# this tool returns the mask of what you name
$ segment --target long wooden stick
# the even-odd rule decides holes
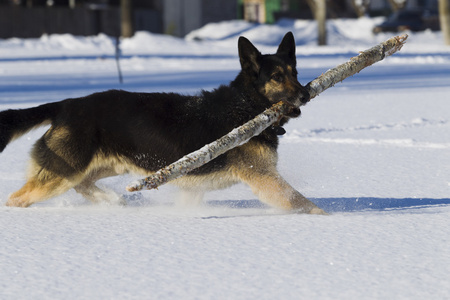
[[[226,135],[215,141],[183,157],[177,161],[159,170],[147,178],[135,181],[131,183],[126,187],[127,191],[137,191],[144,188],[149,189],[153,189],[170,181],[176,179],[205,164],[222,154],[236,147],[245,143],[254,136],[258,135],[268,127],[280,119],[283,115],[288,114],[293,107],[282,102],[273,105],[273,106],[240,127],[236,128]],[[330,87],[359,72],[363,69],[393,54],[401,49],[408,36],[406,35],[393,37],[382,43],[367,50],[362,52],[357,56],[352,58],[347,62],[329,70],[306,85],[312,99]]]

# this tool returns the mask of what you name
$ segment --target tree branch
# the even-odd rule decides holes
[[[144,188],[149,189],[153,189],[170,181],[176,179],[205,164],[224,153],[232,149],[245,143],[254,136],[258,135],[268,127],[279,120],[282,116],[292,111],[292,106],[283,102],[279,102],[273,106],[240,127],[236,128],[226,135],[194,152],[187,155],[166,167],[161,169],[145,179],[138,180],[129,184],[126,189],[131,192],[140,190]],[[358,56],[352,58],[347,62],[329,70],[306,85],[312,99],[327,89],[342,81],[346,78],[360,72],[363,69],[393,54],[401,49],[408,36],[404,35],[394,37],[378,45],[360,53]]]
[[[404,44],[408,36],[407,33],[403,35],[394,37],[367,50],[363,51],[356,57],[352,57],[349,61],[329,70],[314,80],[307,84],[307,88],[310,94],[311,99],[330,87],[334,86],[337,83],[342,81],[348,77],[352,76],[359,72],[363,69],[377,62],[382,60],[386,57],[391,55],[400,50]]]

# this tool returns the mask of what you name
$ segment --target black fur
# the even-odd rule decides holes
[[[212,92],[203,92],[198,96],[185,96],[168,93],[134,93],[118,90],[112,90],[77,99],[70,99],[48,105],[56,111],[60,108],[59,113],[52,118],[53,128],[71,128],[70,140],[62,140],[60,145],[70,157],[62,159],[47,148],[45,135],[39,139],[34,147],[32,155],[41,166],[64,177],[69,177],[79,172],[83,172],[95,154],[100,151],[108,155],[129,157],[135,165],[151,171],[155,171],[169,164],[226,134],[234,128],[241,125],[266,109],[271,104],[253,101],[242,97],[242,92],[232,82],[231,86],[222,86]],[[221,169],[226,163],[227,154],[196,170],[192,174],[205,173]],[[274,148],[279,144],[275,131],[268,130],[255,139]],[[152,157],[142,156],[142,154],[151,153]],[[33,108],[25,111],[32,114]],[[25,110],[17,112],[22,114]]]
[[[51,104],[45,104],[34,108],[14,110],[8,110],[0,112],[0,154],[15,135],[20,135],[25,133],[33,127],[42,123],[47,120],[55,117],[58,111],[58,104],[49,103]]]

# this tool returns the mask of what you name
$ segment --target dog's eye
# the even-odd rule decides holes
[[[283,82],[284,78],[285,77],[281,74],[279,73],[275,73],[277,74],[272,75],[272,79],[277,82]]]

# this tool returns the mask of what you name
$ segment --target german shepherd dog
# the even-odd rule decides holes
[[[299,117],[300,111],[299,106],[309,101],[309,93],[297,80],[294,34],[290,32],[284,36],[275,55],[262,55],[247,38],[240,37],[238,43],[241,71],[229,85],[223,85],[212,91],[202,91],[197,97],[170,93],[135,93],[118,90],[112,90],[26,109],[0,111],[0,152],[12,141],[35,127],[51,124],[49,130],[37,141],[32,149],[27,181],[23,187],[9,196],[6,205],[10,206],[25,207],[61,194],[72,188],[93,202],[105,201],[110,196],[95,185],[96,180],[130,172],[146,176],[213,141],[253,118],[277,102],[283,101],[295,107],[290,115],[283,117],[277,125],[270,127],[241,146],[231,150],[185,176],[174,181],[193,201],[199,201],[207,190],[226,188],[238,182],[247,183],[262,202],[278,208],[313,214],[325,213],[287,183],[277,171],[277,159],[278,135],[284,133],[282,126],[290,117]]]

